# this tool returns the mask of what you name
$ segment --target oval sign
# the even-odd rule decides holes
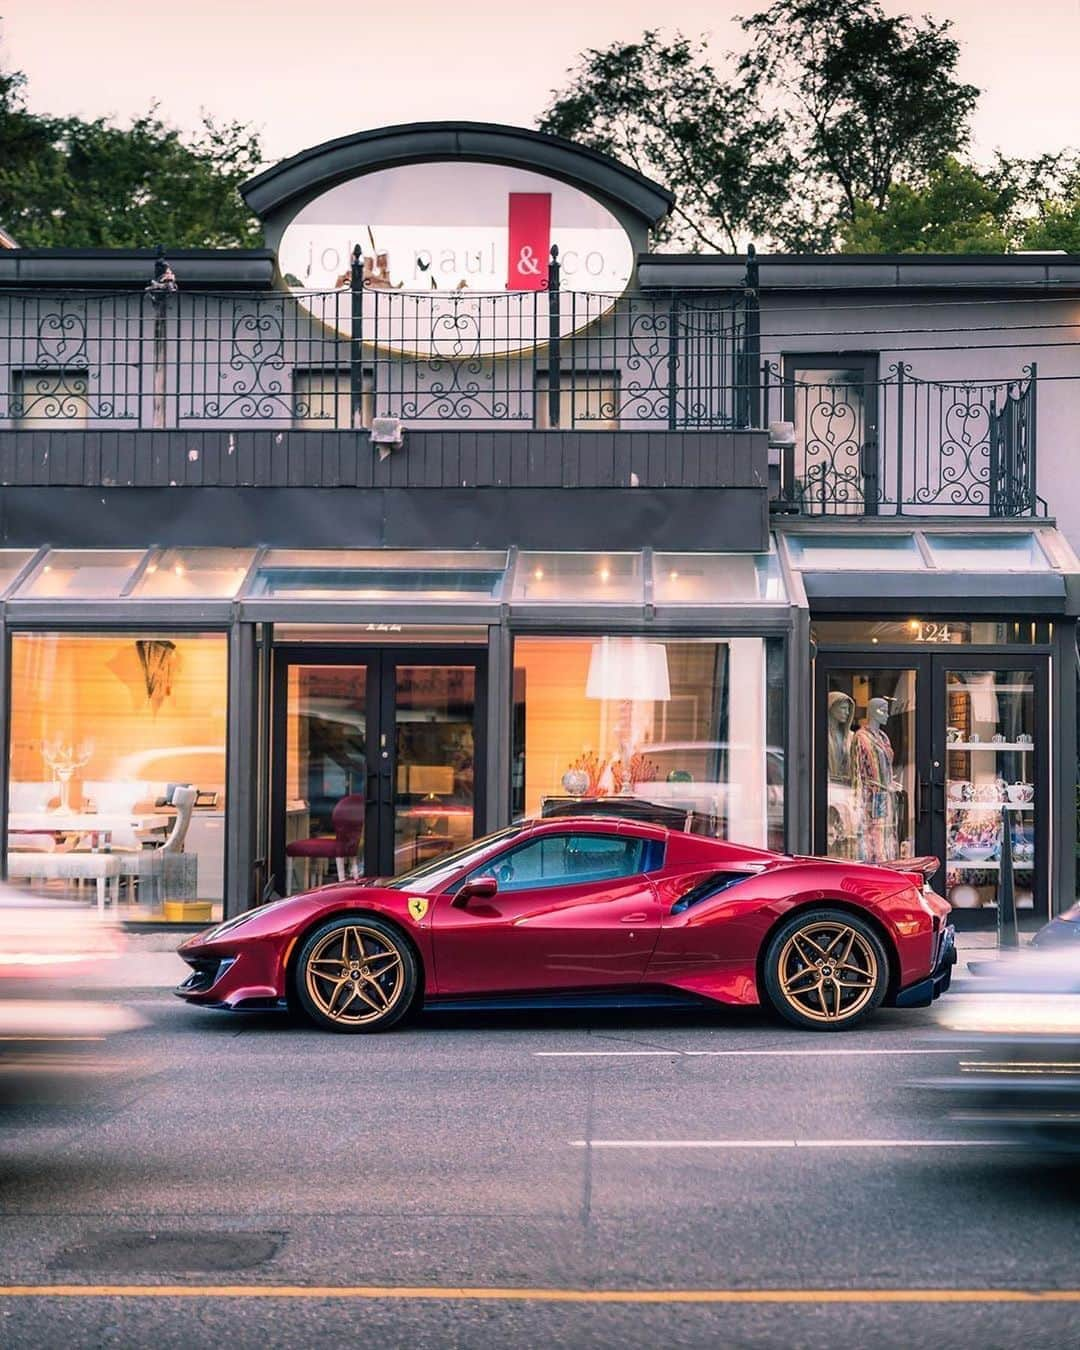
[[[629,284],[634,264],[633,246],[623,226],[605,206],[575,187],[532,171],[498,164],[457,160],[427,162],[378,170],[334,186],[305,205],[285,228],[278,251],[278,265],[287,285],[318,320],[349,338],[358,325],[361,339],[384,349],[429,357],[464,358],[520,351],[545,342],[553,330],[565,336],[600,318]],[[564,296],[554,323],[547,293],[550,246],[558,245]],[[351,258],[356,244],[363,251],[364,283],[362,297],[354,301],[350,288]]]

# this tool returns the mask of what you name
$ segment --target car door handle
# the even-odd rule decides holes
[[[623,916],[620,921],[625,924],[634,923],[643,923],[647,921],[649,916],[644,912],[637,912],[632,914]]]

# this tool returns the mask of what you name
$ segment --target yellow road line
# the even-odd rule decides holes
[[[510,1287],[418,1286],[184,1285],[133,1285],[0,1285],[0,1298],[161,1298],[406,1300],[623,1304],[964,1304],[984,1303],[1024,1304],[1080,1302],[1080,1289],[770,1289],[736,1289],[638,1290]]]

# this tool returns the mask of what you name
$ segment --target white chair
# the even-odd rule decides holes
[[[104,781],[85,781],[82,786],[84,799],[101,815],[124,816],[133,816],[138,804],[150,799],[150,785],[144,781],[128,780],[108,780]],[[133,826],[111,829],[111,845],[113,849],[138,849],[142,845]]]
[[[171,800],[176,812],[172,827],[163,844],[155,848],[115,855],[120,859],[120,875],[126,879],[139,882],[141,890],[150,890],[152,900],[163,899],[165,893],[180,892],[182,898],[195,898],[194,894],[197,889],[197,856],[184,854],[184,846],[198,789],[192,786],[179,786],[174,789]]]

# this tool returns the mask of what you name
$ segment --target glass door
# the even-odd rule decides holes
[[[822,855],[874,863],[925,854],[941,859],[942,869],[933,882],[954,907],[954,921],[962,928],[993,928],[996,923],[1005,830],[1012,850],[1015,899],[1020,920],[1042,921],[1048,912],[1048,878],[1050,842],[1048,668],[1044,657],[949,653],[885,654],[822,652],[816,660],[815,777],[814,816],[816,851]]]
[[[474,659],[464,664],[425,660],[396,660],[392,675],[394,768],[393,827],[386,840],[393,849],[382,870],[399,874],[429,859],[461,847],[477,833],[477,718],[480,672]]]
[[[484,715],[483,653],[436,649],[419,650],[279,647],[275,652],[271,792],[271,871],[281,894],[349,876],[393,875],[469,841],[483,824],[480,730]]]
[[[785,476],[785,487],[809,514],[877,514],[879,498],[879,474],[877,440],[878,360],[873,354],[788,356],[784,361],[784,417],[795,429],[794,462]]]
[[[929,803],[925,772],[919,758],[928,751],[927,664],[923,658],[876,661],[865,664],[848,656],[820,657],[817,664],[817,700],[815,830],[817,851],[827,856],[874,863],[930,852]]]
[[[1047,911],[1048,812],[1048,717],[1046,709],[1045,664],[1037,661],[994,657],[960,659],[935,657],[939,713],[935,720],[935,775],[938,800],[935,851],[944,860],[946,895],[963,927],[987,926],[996,922],[1004,844],[1008,839],[1013,862],[1014,892],[1018,916],[1045,918]]]

